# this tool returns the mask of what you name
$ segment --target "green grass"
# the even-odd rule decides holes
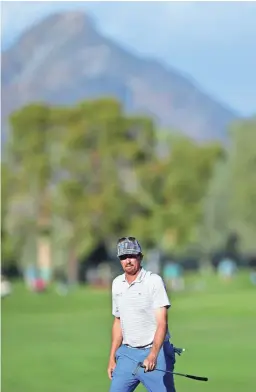
[[[40,295],[31,294],[20,284],[15,285],[13,295],[2,301],[2,392],[99,392],[108,391],[109,383],[106,371],[110,342],[111,319],[110,292],[80,288],[66,297],[60,297],[54,291]],[[255,390],[256,334],[256,289],[250,285],[248,274],[244,273],[228,284],[221,283],[216,277],[187,277],[187,291],[176,295],[172,299],[173,308],[170,312],[169,321],[174,343],[187,349],[181,357],[177,357],[176,371],[210,377],[207,384],[175,376],[177,392],[249,392]],[[136,390],[143,391],[141,386]]]

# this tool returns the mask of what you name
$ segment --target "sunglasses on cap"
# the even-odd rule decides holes
[[[134,237],[123,237],[118,240],[118,244],[124,241],[128,240],[134,242],[136,241],[136,238]]]

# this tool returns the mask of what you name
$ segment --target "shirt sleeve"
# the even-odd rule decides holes
[[[169,308],[171,306],[166,290],[165,285],[162,278],[159,275],[155,274],[151,276],[152,282],[152,288],[153,304],[153,308],[155,309],[163,307],[165,307]]]
[[[112,313],[114,316],[119,318],[120,316],[119,308],[118,305],[116,296],[115,291],[114,283],[113,281],[112,288]]]

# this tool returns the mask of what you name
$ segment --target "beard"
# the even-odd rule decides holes
[[[131,263],[127,264],[124,268],[125,272],[129,275],[134,275],[139,271],[141,267],[133,264]]]

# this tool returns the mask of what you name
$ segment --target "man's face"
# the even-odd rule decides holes
[[[141,260],[140,255],[124,255],[120,256],[120,261],[124,271],[129,275],[134,275],[138,272],[140,268]]]

